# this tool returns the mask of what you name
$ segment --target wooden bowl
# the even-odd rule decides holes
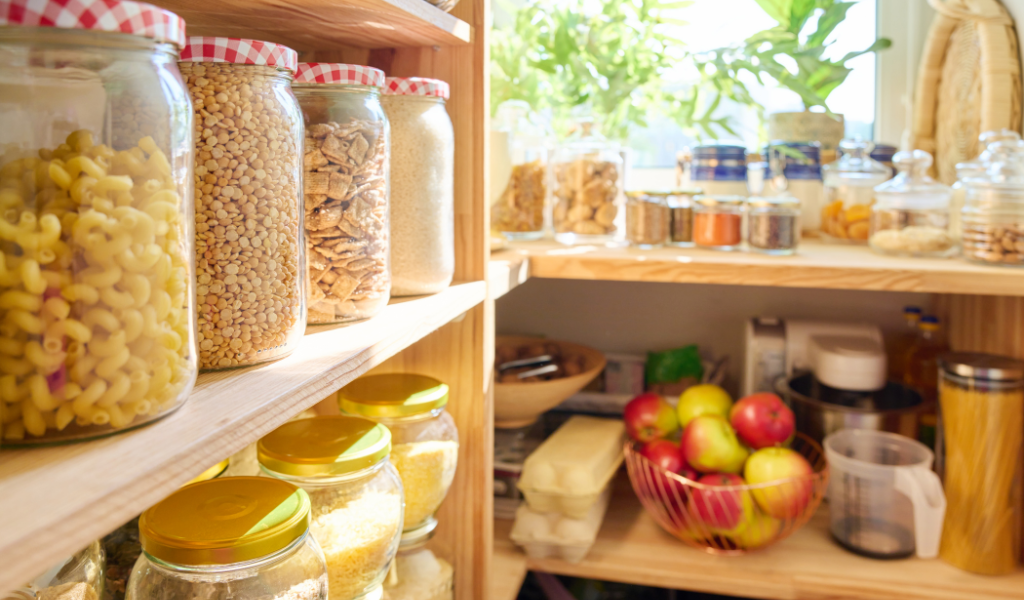
[[[584,372],[577,375],[537,382],[501,383],[496,381],[494,385],[495,413],[495,426],[501,428],[517,428],[533,424],[541,414],[553,408],[588,385],[605,368],[606,360],[602,353],[594,349],[573,343],[526,336],[496,336],[496,346],[524,346],[534,343],[552,343],[558,346],[564,354],[580,355],[584,357]]]

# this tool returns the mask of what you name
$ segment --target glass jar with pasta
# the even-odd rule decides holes
[[[192,120],[187,93],[177,66],[177,51],[184,43],[184,22],[173,13],[139,2],[100,0],[31,2],[16,0],[0,4],[0,214],[0,399],[4,405],[2,432],[4,444],[26,444],[88,438],[124,430],[162,417],[183,403],[196,380],[192,275]]]

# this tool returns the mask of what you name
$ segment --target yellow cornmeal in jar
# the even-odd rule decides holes
[[[435,513],[442,502],[454,476],[458,453],[458,443],[454,441],[426,441],[394,445],[391,452],[390,460],[400,474],[405,492],[406,503],[405,510],[405,530],[411,529],[421,524]]]
[[[323,514],[316,517],[311,526],[311,532],[320,545],[325,555],[328,573],[328,593],[331,600],[349,600],[364,594],[367,590],[383,580],[401,521],[401,496],[394,492],[377,492],[371,491],[349,501],[342,501],[330,509],[319,509]]]

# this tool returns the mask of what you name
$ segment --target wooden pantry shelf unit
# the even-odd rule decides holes
[[[478,307],[486,297],[486,283],[458,283],[437,295],[395,300],[374,319],[348,325],[311,327],[293,355],[279,361],[245,369],[203,374],[186,404],[167,418],[131,432],[81,444],[3,451],[0,462],[0,591],[17,587],[30,575],[43,571],[57,561],[137,515],[206,468],[245,447],[301,411],[312,406],[359,375]]]
[[[526,568],[555,574],[769,600],[822,599],[867,600],[1018,600],[1024,596],[1024,570],[1008,576],[994,577],[969,574],[938,560],[914,559],[883,561],[859,557],[840,548],[828,536],[827,507],[821,507],[812,521],[788,539],[759,552],[737,557],[716,556],[691,548],[664,532],[644,511],[626,481],[619,481],[596,543],[582,562],[574,565],[558,559],[528,560],[508,538],[512,521],[495,520],[494,569],[503,568],[510,574],[494,592],[494,599],[515,598],[508,586],[519,586],[512,575],[525,573]]]

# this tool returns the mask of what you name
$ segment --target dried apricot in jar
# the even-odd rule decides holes
[[[869,222],[865,220],[862,220],[851,224],[847,227],[847,231],[849,239],[860,241],[867,241],[869,234]]]
[[[847,208],[845,212],[845,219],[847,223],[853,223],[859,221],[866,220],[870,218],[871,209],[870,205],[864,204],[854,204]]]

